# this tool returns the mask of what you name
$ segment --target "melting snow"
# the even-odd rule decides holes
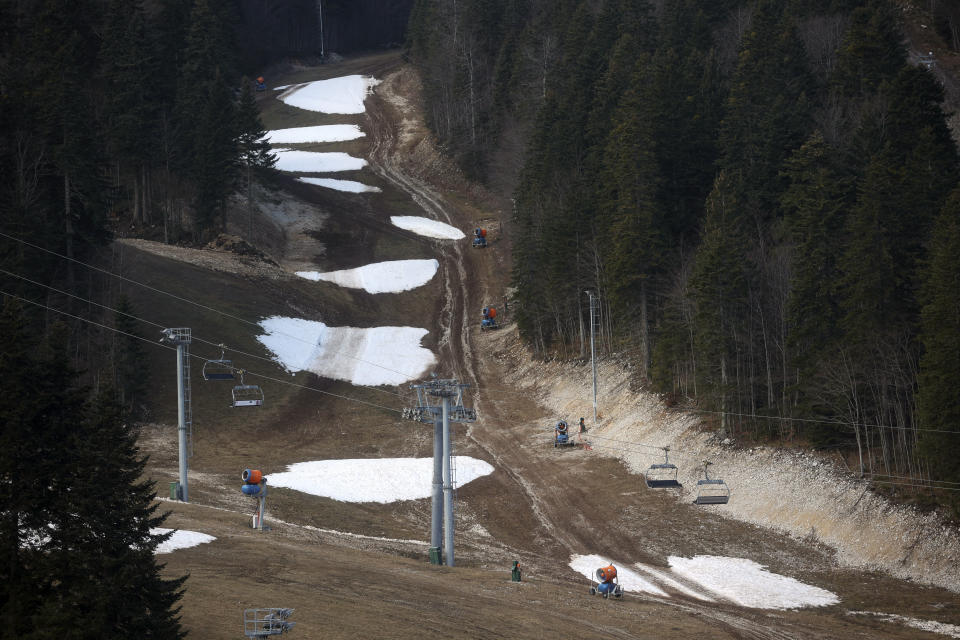
[[[932,621],[926,621],[894,614],[888,614],[875,612],[859,611],[849,611],[848,615],[865,615],[874,616],[888,622],[900,622],[910,627],[955,638],[960,638],[960,626]]]
[[[324,125],[290,128],[268,131],[264,139],[273,144],[288,144],[334,142],[347,141],[365,136],[357,124],[338,124],[336,125]]]
[[[329,327],[320,321],[274,316],[263,320],[259,323],[266,333],[256,338],[274,354],[274,359],[291,372],[308,371],[323,377],[348,381],[356,385],[396,385],[416,378],[437,361],[432,352],[420,346],[420,341],[429,332],[423,328],[389,326],[371,328]]]
[[[403,229],[412,231],[420,235],[435,238],[456,240],[464,238],[465,234],[456,228],[441,222],[422,217],[410,216],[391,216],[391,223]]]
[[[839,598],[834,594],[818,587],[807,585],[795,579],[769,572],[761,565],[750,560],[717,556],[697,556],[690,558],[671,556],[668,560],[673,572],[693,582],[742,606],[769,609],[790,609],[807,606],[825,606],[839,603]]]
[[[432,492],[433,458],[386,458],[382,459],[358,459],[314,461],[297,463],[288,466],[288,471],[269,474],[269,486],[290,488],[310,494],[347,502],[375,502],[383,504],[403,500],[420,499],[430,497]],[[457,484],[461,486],[493,472],[494,468],[485,461],[463,456],[455,456],[455,463]]]
[[[170,538],[166,541],[157,546],[155,553],[160,554],[169,553],[175,550],[192,547],[211,542],[216,539],[214,536],[198,532],[185,530],[176,530]],[[151,534],[163,534],[174,530],[163,528],[155,528],[151,529]]]
[[[388,293],[401,292],[421,286],[433,278],[438,268],[438,261],[434,259],[422,259],[420,260],[401,260],[376,263],[353,269],[324,272],[299,271],[296,275],[308,279],[329,281],[344,287],[364,289],[371,293]]]
[[[617,570],[617,580],[625,591],[642,592],[660,596],[667,597],[667,593],[632,570],[599,555],[572,555],[569,565],[572,569],[591,580],[596,580],[596,570],[601,567],[605,567],[613,563]]]
[[[362,169],[367,163],[364,159],[354,157],[342,152],[315,152],[284,149],[276,149],[275,153],[277,157],[276,168],[282,171],[291,172],[332,172],[356,170]]]
[[[365,113],[363,101],[370,91],[379,81],[369,76],[351,75],[332,79],[316,81],[293,86],[277,98],[289,105],[308,110],[326,113],[349,114]]]
[[[366,185],[362,183],[354,181],[326,178],[299,177],[299,181],[314,185],[352,193],[371,192],[378,192],[382,191],[378,187]]]

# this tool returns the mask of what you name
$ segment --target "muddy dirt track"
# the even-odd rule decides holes
[[[499,232],[486,250],[473,250],[469,242],[428,241],[389,225],[388,215],[420,215],[446,222],[467,232],[480,223],[499,225],[505,200],[468,186],[430,144],[417,109],[417,76],[393,53],[321,67],[289,70],[288,83],[364,72],[382,79],[359,121],[367,134],[362,150],[371,164],[361,178],[384,189],[377,197],[331,193],[283,177],[273,198],[295,198],[317,214],[295,237],[279,233],[262,248],[282,266],[284,251],[301,242],[295,260],[309,259],[308,241],[322,243],[315,266],[342,268],[343,244],[364,243],[363,260],[434,257],[441,263],[437,278],[417,293],[380,296],[342,293],[329,286],[291,282],[268,292],[257,278],[245,274],[224,285],[239,297],[254,296],[264,312],[310,312],[347,323],[399,317],[432,331],[426,343],[438,355],[437,373],[472,383],[479,422],[458,431],[456,451],[492,462],[496,471],[457,490],[457,568],[428,565],[429,499],[386,505],[342,503],[277,489],[268,503],[268,534],[249,529],[252,502],[239,495],[238,472],[253,459],[268,472],[301,460],[356,457],[430,456],[429,428],[399,420],[398,409],[411,401],[408,389],[365,390],[332,381],[296,379],[310,389],[265,386],[272,399],[262,412],[223,416],[198,403],[197,454],[191,464],[191,505],[163,502],[172,513],[167,526],[210,533],[218,541],[162,556],[170,575],[190,574],[181,615],[193,638],[241,638],[240,611],[251,606],[295,607],[293,638],[420,638],[431,634],[451,638],[938,638],[946,637],[848,612],[875,611],[960,625],[960,598],[951,592],[837,567],[830,549],[726,518],[677,499],[671,492],[650,490],[613,457],[580,447],[560,451],[551,446],[549,427],[558,416],[503,382],[509,370],[528,360],[508,315],[502,331],[479,332],[479,308],[502,300],[509,273],[509,241]],[[672,584],[656,578],[670,572],[666,557],[700,554],[749,558],[777,572],[837,593],[840,605],[784,611],[742,608],[717,593],[699,592],[676,575]],[[665,589],[667,597],[632,594],[617,602],[588,596],[589,583],[566,566],[573,554],[601,554],[626,566],[642,562],[641,573]],[[140,444],[151,454],[150,474],[163,483],[176,473],[174,427],[168,413],[144,429]],[[319,123],[271,103],[269,94],[261,99],[268,128]],[[144,251],[142,269],[177,269]],[[525,582],[509,583],[511,561],[521,560]],[[387,406],[389,411],[359,405],[312,389]]]

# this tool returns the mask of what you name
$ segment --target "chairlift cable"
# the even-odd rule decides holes
[[[94,305],[106,310],[162,329],[166,326],[108,306],[77,295],[0,268],[1,273],[20,279],[37,286],[43,287],[49,290],[75,299],[88,304]],[[226,349],[232,352],[267,362],[276,365],[276,360],[234,349]],[[223,343],[208,341],[193,334],[193,340],[219,348],[224,348]],[[377,391],[405,399],[408,394],[402,394],[378,387],[368,387]],[[367,362],[359,358],[354,358],[371,365],[376,364]],[[400,373],[387,368],[382,366],[390,372]],[[306,344],[311,344],[306,341],[300,340]]]
[[[149,344],[170,350],[176,351],[175,347],[169,346],[138,335],[128,333],[109,326],[68,312],[53,308],[47,305],[5,291],[0,288],[0,294],[51,311],[122,335],[140,340]],[[388,407],[371,402],[334,393],[308,386],[298,384],[250,371],[245,369],[246,374],[281,384],[326,395],[376,408],[399,413],[403,412],[399,409]],[[206,361],[202,357],[195,354],[188,354],[193,358]]]
[[[74,258],[66,256],[0,231],[0,236],[83,266],[98,272],[147,289],[154,292],[240,322],[262,329],[260,325],[240,317],[177,295],[138,281],[83,262]],[[383,369],[392,373],[396,373],[405,376],[409,374],[395,370],[378,363],[370,362],[349,354],[343,354],[360,362]],[[277,330],[275,334],[290,338],[306,344],[315,345],[298,337]]]

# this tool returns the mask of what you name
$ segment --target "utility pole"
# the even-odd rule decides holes
[[[434,373],[434,379],[427,382],[410,386],[417,391],[417,405],[403,410],[403,418],[434,425],[434,457],[432,491],[432,507],[430,561],[440,565],[442,540],[447,566],[454,566],[454,528],[452,458],[452,439],[450,427],[451,423],[470,423],[476,420],[476,410],[463,407],[463,390],[470,385],[454,379],[437,379]]]
[[[176,494],[179,500],[188,503],[188,459],[189,455],[188,444],[189,433],[192,429],[192,419],[189,352],[189,346],[192,340],[191,328],[169,328],[163,330],[160,341],[177,347],[177,384],[178,406],[178,433],[179,479]]]
[[[584,292],[589,296],[590,302],[590,342],[592,370],[593,386],[592,384],[593,394],[594,425],[597,423],[597,374],[595,354],[595,321],[598,311],[598,300],[590,289]]]

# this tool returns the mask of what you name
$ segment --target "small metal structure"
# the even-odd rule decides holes
[[[219,359],[214,359],[205,361],[203,366],[202,373],[204,380],[231,380],[235,378],[233,365],[231,360],[225,358],[225,346],[221,344],[221,355]]]
[[[288,620],[295,610],[291,608],[255,608],[243,610],[244,635],[248,638],[264,638],[271,636],[280,635],[292,629],[296,623]]]
[[[730,494],[729,488],[722,479],[711,479],[708,474],[708,468],[712,463],[704,459],[703,464],[704,479],[697,481],[697,495],[693,504],[703,505],[726,504],[729,502]]]
[[[929,51],[925,54],[919,54],[919,61],[922,66],[928,69],[932,69],[935,65],[935,58],[932,51]]]
[[[239,369],[240,380],[240,384],[232,388],[232,407],[263,406],[264,394],[261,388],[257,385],[248,385],[244,384],[244,371]]]
[[[651,465],[645,475],[645,479],[647,487],[652,488],[676,488],[682,486],[678,479],[678,470],[677,466],[669,462],[669,454],[670,446],[662,447],[665,455],[665,462]]]

